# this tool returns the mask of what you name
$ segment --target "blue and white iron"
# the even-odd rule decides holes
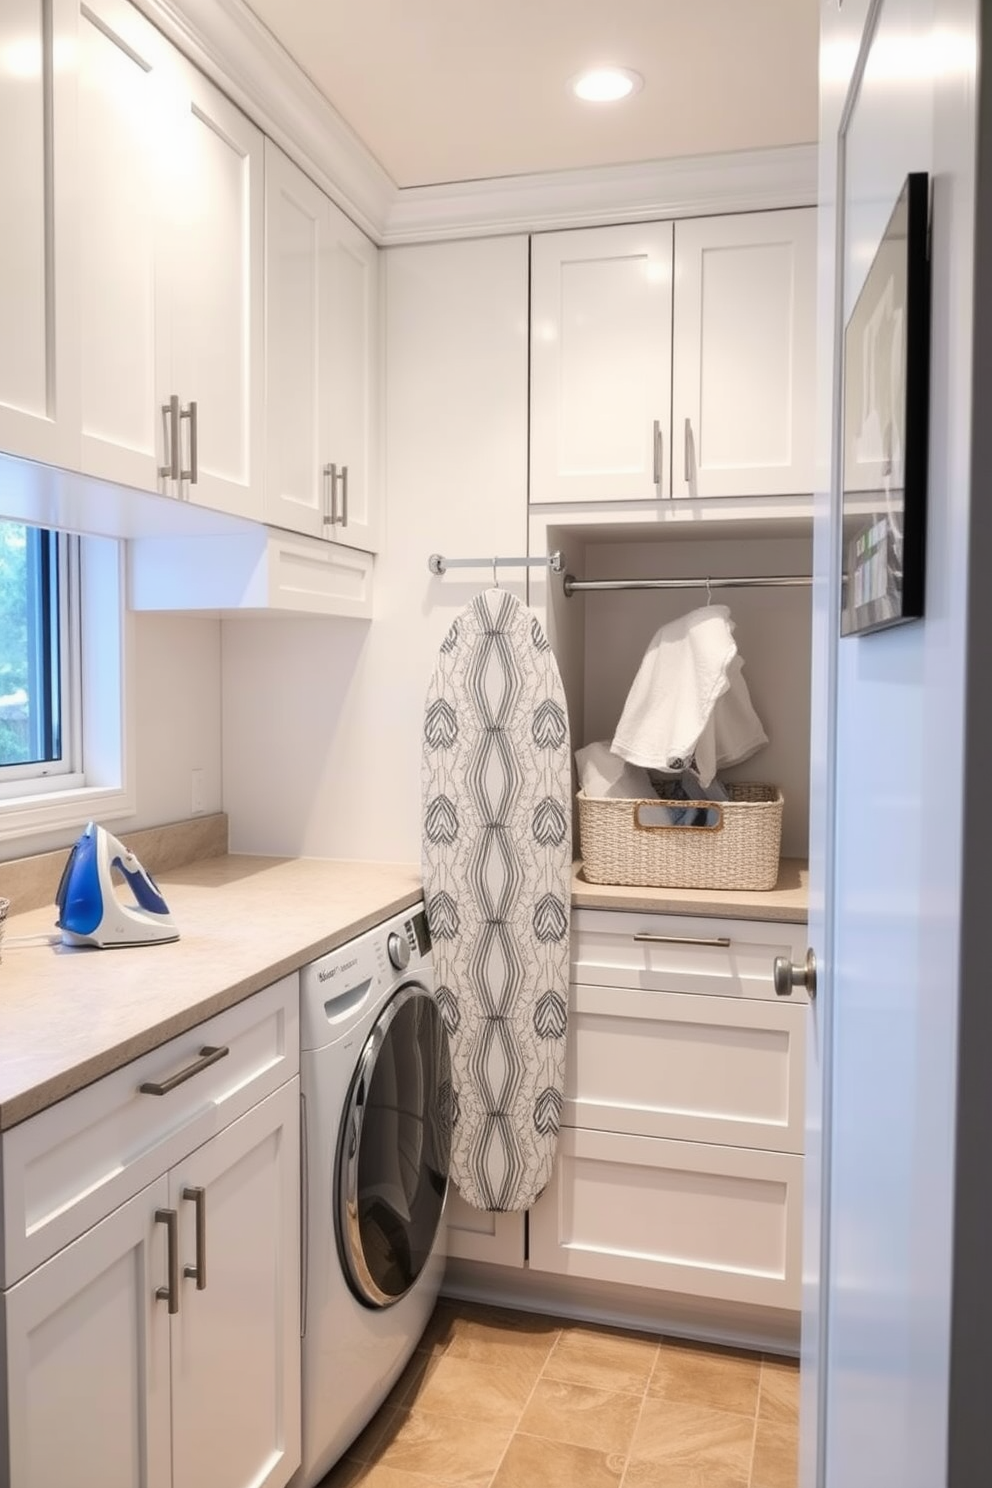
[[[93,945],[101,948],[142,945],[177,940],[180,935],[157,886],[134,854],[102,827],[90,822],[71,850],[56,895],[62,940],[67,945]],[[115,868],[124,877],[136,903],[125,903],[118,897],[113,877]]]

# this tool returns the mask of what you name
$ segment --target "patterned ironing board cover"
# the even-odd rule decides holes
[[[425,899],[434,952],[435,994],[451,1043],[454,1108],[452,1175],[467,1202],[486,1211],[511,1211],[530,1207],[551,1177],[562,1107],[569,959],[569,911],[571,872],[571,760],[564,690],[553,653],[536,616],[512,594],[494,588],[479,595],[454,621],[438,654],[426,701],[423,744],[423,864]]]

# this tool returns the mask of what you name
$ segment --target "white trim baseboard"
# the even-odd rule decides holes
[[[379,247],[666,218],[815,205],[817,197],[817,145],[813,143],[759,150],[400,189],[358,136],[242,0],[134,0],[138,7],[331,197]]]

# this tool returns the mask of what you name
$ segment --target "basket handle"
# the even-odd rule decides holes
[[[635,830],[649,832],[669,831],[718,832],[723,830],[724,818],[721,803],[706,801],[659,801],[638,800],[633,803],[633,823]],[[694,812],[703,808],[707,814],[707,822],[698,825],[692,822],[673,822],[669,820],[649,820],[651,812],[669,814],[673,811],[690,810]],[[716,819],[710,819],[714,814]]]

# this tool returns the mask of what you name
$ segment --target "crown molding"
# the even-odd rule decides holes
[[[568,228],[815,204],[817,199],[817,149],[816,144],[399,189],[364,143],[242,0],[134,0],[138,7],[334,200],[378,246]]]
[[[798,146],[502,178],[445,185],[398,190],[382,236],[386,244],[515,232],[534,232],[635,221],[814,205],[817,199],[817,145]]]

